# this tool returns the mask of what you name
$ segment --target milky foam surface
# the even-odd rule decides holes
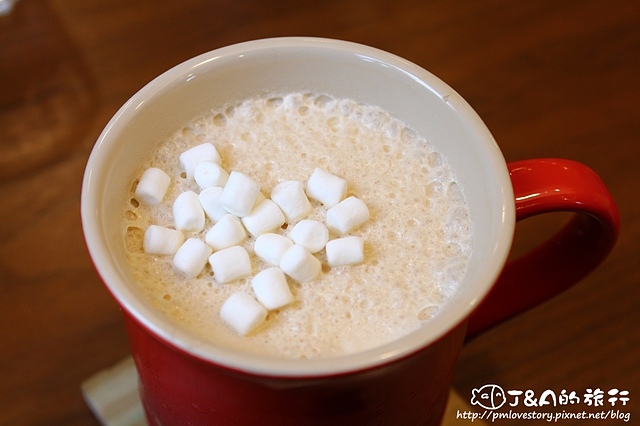
[[[157,147],[132,179],[131,190],[123,204],[123,232],[129,260],[140,288],[157,309],[203,339],[246,351],[290,358],[313,358],[357,352],[381,345],[413,331],[437,314],[438,309],[456,290],[466,271],[471,248],[472,227],[467,206],[454,174],[444,158],[422,137],[380,108],[362,105],[351,100],[306,93],[293,93],[250,99],[206,114],[187,125]],[[284,180],[307,181],[316,166],[347,180],[350,194],[366,202],[371,214],[370,220],[351,234],[363,236],[365,243],[365,261],[360,265],[328,268],[324,251],[316,254],[323,264],[322,275],[312,283],[301,284],[288,280],[296,301],[286,308],[270,312],[265,325],[245,338],[237,335],[219,318],[220,307],[231,294],[240,290],[253,294],[249,278],[226,284],[215,283],[209,265],[196,279],[186,280],[173,269],[170,256],[155,256],[142,253],[142,235],[150,224],[173,226],[171,207],[177,195],[186,190],[200,191],[196,182],[186,179],[177,159],[181,152],[204,141],[214,143],[222,158],[222,166],[228,171],[241,171],[262,184],[262,191],[267,197],[275,185]],[[163,204],[155,207],[140,205],[134,198],[135,181],[147,167],[159,167],[173,178]],[[254,256],[252,237],[244,245],[251,255],[253,275],[270,266]],[[324,220],[326,208],[312,201],[311,219]],[[202,238],[212,225],[207,218],[205,229],[198,234],[185,234]]]

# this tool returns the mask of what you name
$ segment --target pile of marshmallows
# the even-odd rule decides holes
[[[221,319],[240,334],[245,336],[263,323],[267,316],[267,311],[281,308],[293,302],[294,298],[287,283],[285,274],[300,283],[307,283],[316,279],[321,271],[321,262],[313,255],[325,249],[328,265],[333,267],[358,264],[364,260],[363,239],[358,236],[345,236],[366,222],[370,215],[366,203],[353,196],[346,198],[347,183],[344,179],[316,168],[305,185],[299,181],[283,181],[273,188],[270,199],[261,194],[261,185],[246,175],[236,171],[229,173],[221,167],[221,158],[213,144],[207,142],[182,152],[178,159],[188,179],[194,179],[201,190],[199,194],[189,190],[181,193],[172,204],[175,229],[151,224],[144,233],[143,246],[145,253],[160,255],[173,255],[173,267],[187,278],[195,278],[209,262],[217,282],[226,283],[250,276],[252,272],[249,254],[241,245],[250,235],[255,238],[254,251],[257,256],[272,267],[263,270],[253,277],[251,282],[256,298],[244,292],[236,292],[225,301],[220,312]],[[151,167],[143,173],[135,190],[135,197],[142,203],[153,206],[162,203],[171,182],[170,176],[160,169]],[[307,218],[311,209],[310,198],[328,207],[325,223]],[[214,224],[205,235],[205,242],[196,237],[185,239],[184,232],[201,232],[205,225],[205,214]],[[285,224],[297,222],[286,236],[274,232]],[[329,229],[342,237],[329,240]]]

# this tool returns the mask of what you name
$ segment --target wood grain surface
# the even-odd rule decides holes
[[[10,14],[0,17],[0,425],[98,425],[81,396],[80,383],[96,372],[117,363],[129,353],[120,312],[96,273],[84,245],[79,213],[81,179],[88,155],[101,130],[120,106],[144,84],[174,65],[200,53],[232,43],[273,36],[304,35],[338,38],[371,45],[407,58],[439,76],[470,102],[492,131],[507,160],[541,157],[563,157],[581,161],[599,173],[619,204],[622,222],[621,238],[612,254],[595,272],[566,293],[484,334],[464,347],[454,378],[454,390],[468,402],[474,389],[496,383],[506,390],[532,390],[538,397],[545,389],[575,391],[581,396],[588,390],[629,390],[629,402],[613,406],[605,399],[603,407],[569,406],[549,411],[588,411],[614,408],[631,416],[630,423],[640,422],[640,275],[639,263],[640,207],[638,192],[640,159],[640,2],[621,0],[539,1],[517,2],[502,0],[466,1],[258,0],[20,0]],[[555,215],[518,224],[515,252],[521,252],[545,239],[566,217]],[[560,420],[561,425],[619,425],[622,420]],[[496,425],[549,424],[545,421],[501,420]],[[526,412],[536,409],[520,403],[513,411]],[[466,419],[446,419],[452,424],[470,424]]]

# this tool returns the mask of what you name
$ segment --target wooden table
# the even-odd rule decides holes
[[[623,0],[557,1],[377,1],[355,0],[294,1],[20,0],[11,14],[0,19],[0,425],[97,425],[81,396],[80,383],[94,373],[119,361],[129,353],[120,313],[94,270],[83,241],[79,213],[81,179],[88,154],[105,123],[131,95],[159,73],[195,55],[231,43],[272,36],[305,35],[331,37],[364,43],[396,53],[434,72],[465,97],[487,123],[508,160],[549,156],[575,159],[588,165],[600,174],[618,202],[622,220],[622,235],[612,255],[590,276],[561,296],[489,332],[466,346],[454,376],[454,391],[469,402],[472,390],[495,383],[507,390],[533,390],[538,397],[544,390],[575,390],[580,396],[589,388],[629,390],[629,403],[614,407],[631,414],[631,424],[640,420],[640,274],[638,266],[640,231],[639,172],[640,142],[640,2]],[[522,251],[542,240],[563,216],[528,221],[518,226],[516,251]],[[561,425],[622,424],[610,420],[564,420]],[[499,420],[496,424],[544,424],[548,422]],[[520,402],[519,411],[531,411]]]

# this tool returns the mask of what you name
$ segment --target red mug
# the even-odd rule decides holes
[[[215,50],[187,61],[161,75],[138,92],[115,114],[100,136],[87,163],[82,192],[82,221],[89,252],[106,286],[121,307],[139,377],[140,395],[150,425],[254,425],[324,425],[328,424],[437,425],[442,420],[455,363],[466,339],[555,295],[583,278],[606,257],[615,243],[620,226],[615,202],[598,176],[589,168],[572,160],[540,159],[506,163],[492,136],[475,112],[455,91],[427,71],[397,56],[366,46],[335,40],[306,38],[276,38],[243,43]],[[266,357],[227,349],[194,337],[155,311],[136,288],[127,265],[121,225],[122,200],[142,156],[180,124],[215,106],[267,91],[303,91],[321,92],[380,106],[428,137],[453,167],[466,194],[474,227],[473,250],[467,274],[459,289],[428,324],[408,335],[368,351],[330,358],[295,360]],[[575,218],[551,240],[526,255],[507,264],[516,221],[538,214],[557,211],[576,212]]]

